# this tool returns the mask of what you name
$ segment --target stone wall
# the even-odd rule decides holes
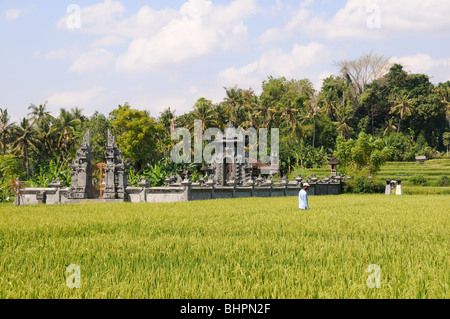
[[[200,200],[225,199],[229,198],[270,197],[299,196],[298,195],[302,185],[295,182],[290,182],[282,186],[207,186],[191,185],[163,187],[127,187],[127,193],[128,195],[126,199],[69,199],[69,188],[31,188],[21,189],[18,201],[20,205],[28,205],[45,204],[49,205],[58,204],[73,204],[85,202],[94,202],[98,203],[113,202],[121,202],[128,201],[132,203],[150,203],[173,202],[182,202]],[[310,186],[308,193],[315,196],[322,195],[340,195],[342,183],[337,181],[330,181],[328,182],[309,182]]]

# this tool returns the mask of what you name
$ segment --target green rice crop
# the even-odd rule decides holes
[[[14,207],[10,205],[0,205],[0,298],[275,298],[449,298],[450,196],[443,195],[417,196],[342,195],[310,197],[311,211],[299,211],[297,197],[224,200],[161,204],[94,204]],[[80,265],[81,273],[81,289],[68,289],[66,267],[72,264]],[[369,289],[366,283],[368,276],[367,269],[370,264],[380,265],[381,273],[381,289]]]
[[[450,187],[436,187],[438,179],[442,176],[448,176],[450,179],[450,159],[435,159],[433,160],[429,160],[422,164],[414,162],[389,162],[385,164],[377,174],[376,179],[384,181],[388,179],[396,179],[401,178],[403,182],[402,184],[405,194],[450,194]],[[323,166],[325,167],[314,169],[298,169],[290,174],[291,179],[300,173],[303,176],[309,176],[313,174],[320,177],[330,176],[330,166]],[[423,186],[419,189],[409,183],[410,178],[414,176],[423,176],[427,182],[427,186]]]

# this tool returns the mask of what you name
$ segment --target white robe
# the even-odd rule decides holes
[[[307,210],[309,209],[308,200],[308,196],[307,192],[303,189],[299,192],[299,208],[303,210]]]

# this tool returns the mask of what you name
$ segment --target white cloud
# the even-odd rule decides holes
[[[117,93],[104,87],[95,87],[87,90],[77,91],[66,91],[54,94],[47,98],[49,109],[56,114],[60,108],[67,108],[78,107],[82,108],[87,115],[93,114],[95,110],[100,110],[107,105],[116,105]]]
[[[10,21],[18,19],[23,12],[23,10],[21,9],[10,9],[5,12],[5,16],[6,20]]]
[[[401,57],[400,58],[396,57],[391,58],[390,62],[394,63],[398,63],[404,66],[405,70],[415,73],[421,73],[434,76],[430,79],[434,82],[443,82],[450,81],[450,57],[446,58],[437,59],[433,59],[429,54],[420,53],[419,54]]]
[[[125,7],[119,2],[110,0],[106,0],[102,3],[96,4],[91,6],[83,7],[80,12],[81,26],[80,30],[83,31],[93,33],[108,33],[111,25],[116,19],[121,17],[125,11]],[[67,24],[67,19],[74,13],[68,13],[58,21],[57,26],[63,29],[70,30]]]
[[[120,37],[112,35],[108,35],[101,38],[97,39],[96,39],[92,42],[91,46],[95,48],[101,47],[105,47],[121,45],[126,43],[126,40]]]
[[[154,34],[173,19],[179,16],[179,11],[172,9],[165,9],[157,11],[148,6],[144,6],[134,15],[128,18],[122,19],[125,12],[125,8],[120,1],[105,0],[104,2],[90,6],[82,7],[80,13],[81,25],[80,32],[105,36],[111,36],[125,38],[133,38],[150,36]],[[58,27],[69,30],[66,23],[70,13],[58,20]]]
[[[126,41],[131,41],[126,51],[118,56],[116,70],[121,71],[143,72],[166,67],[197,58],[224,52],[235,51],[246,47],[248,39],[248,32],[247,27],[244,23],[245,18],[260,11],[255,0],[236,0],[226,5],[217,5],[209,0],[187,0],[179,10],[170,9],[156,10],[144,5],[134,16],[122,19],[126,8],[118,1],[106,0],[102,3],[80,9],[81,27],[78,31],[103,36],[93,41],[91,46],[95,48],[103,48],[107,46],[122,44]],[[59,20],[58,26],[67,30],[67,15]],[[82,56],[83,61],[88,57]]]
[[[318,13],[309,8],[312,1],[307,0],[301,3],[300,7],[282,28],[272,28],[263,33],[258,40],[263,43],[272,42],[289,38],[299,33],[310,37],[332,39],[372,39],[391,38],[398,35],[426,33],[435,36],[447,35],[450,27],[450,0],[398,0],[394,1],[388,0],[348,0],[345,6],[337,11],[335,15],[327,19],[324,14]],[[375,17],[380,19],[380,28],[373,27],[369,22]]]
[[[116,59],[113,53],[105,49],[95,48],[88,52],[81,54],[73,63],[69,69],[69,72],[82,73],[100,69],[112,68],[114,65]]]
[[[309,78],[317,84],[319,80],[324,74],[317,71],[317,67],[320,67],[324,61],[329,61],[330,56],[326,46],[322,44],[313,42],[305,46],[295,45],[290,53],[284,53],[281,49],[277,48],[264,53],[258,60],[239,68],[231,67],[219,73],[219,82],[225,86],[232,86],[237,84],[241,87],[251,87],[255,89],[259,88],[262,82],[270,75],[278,77],[283,76],[287,78],[294,78],[298,79],[305,78]]]
[[[69,58],[71,54],[69,50],[61,48],[59,49],[53,50],[47,53],[46,58],[50,60],[63,60]]]
[[[189,0],[180,9],[178,18],[173,19],[151,38],[138,38],[132,41],[127,52],[118,57],[117,69],[121,71],[148,71],[160,67],[174,64],[220,52],[236,50],[245,46],[248,39],[247,28],[243,21],[244,18],[258,11],[255,0],[236,0],[227,6],[215,5],[210,1],[204,0]]]

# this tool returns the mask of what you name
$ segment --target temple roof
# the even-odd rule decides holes
[[[333,158],[327,163],[330,165],[339,165],[340,163],[336,158],[334,155]]]

